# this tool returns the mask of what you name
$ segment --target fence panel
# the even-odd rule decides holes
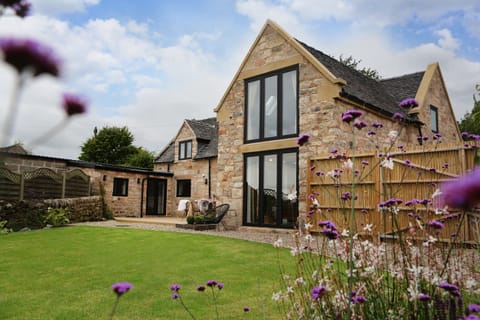
[[[404,202],[398,206],[397,213],[378,209],[379,202],[394,198],[405,201],[415,199],[423,200],[432,198],[440,183],[454,179],[474,166],[475,149],[454,145],[437,145],[435,146],[421,146],[388,153],[392,156],[392,169],[379,165],[380,153],[376,150],[357,155],[349,165],[348,160],[330,155],[310,159],[310,171],[308,175],[308,195],[313,194],[317,200],[320,211],[310,217],[314,232],[322,229],[316,224],[320,220],[332,220],[340,230],[349,229],[352,206],[351,197],[355,197],[353,208],[355,220],[355,230],[360,233],[371,228],[374,235],[392,236],[395,231],[415,231],[420,237],[425,231],[425,223],[431,220],[441,220],[446,226],[438,234],[439,239],[448,240],[452,234],[460,233],[463,240],[468,241],[472,239],[474,232],[469,219],[478,219],[478,216],[468,215],[462,229],[458,229],[460,215],[453,214],[447,217],[436,214],[435,209],[439,210],[437,200],[407,207]],[[350,168],[353,162],[354,171]],[[313,202],[308,200],[309,206]],[[355,181],[354,187],[351,181]]]
[[[90,177],[78,169],[65,173],[65,197],[68,198],[82,197],[89,194],[90,190]]]

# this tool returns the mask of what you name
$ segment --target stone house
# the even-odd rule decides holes
[[[351,140],[351,129],[341,121],[342,113],[353,108],[364,111],[363,120],[370,124],[375,121],[383,124],[384,128],[376,138],[380,141],[386,141],[388,132],[399,128],[399,124],[392,120],[392,115],[398,112],[403,114],[404,129],[400,131],[399,142],[403,144],[418,144],[418,136],[431,136],[435,133],[441,133],[445,142],[461,142],[461,137],[438,63],[430,64],[424,71],[378,81],[369,78],[316,49],[294,38],[272,21],[267,21],[255,40],[216,108],[218,127],[218,149],[215,192],[220,201],[231,204],[227,223],[233,226],[285,227],[290,228],[296,224],[300,213],[307,210],[306,179],[307,161],[312,155],[327,154],[332,147],[347,151]],[[418,107],[408,111],[399,108],[399,101],[413,96],[419,103]],[[365,135],[358,135],[356,141],[357,148],[371,149],[373,145],[365,130]],[[302,132],[311,134],[311,144],[306,148],[298,148],[296,139]]]
[[[4,167],[15,174],[25,174],[42,168],[42,179],[50,179],[51,184],[58,184],[58,179],[51,179],[79,169],[89,178],[91,195],[99,195],[101,186],[105,191],[105,200],[114,216],[126,216],[139,217],[147,215],[166,215],[166,191],[167,180],[171,179],[172,173],[96,163],[28,154],[17,147],[0,148],[0,159]],[[3,177],[0,171],[0,195],[8,183],[8,175]],[[48,181],[43,181],[48,184]]]
[[[162,150],[154,161],[154,171],[171,172],[173,176],[168,185],[167,212],[172,215],[181,214],[178,210],[181,200],[185,200],[194,201],[204,199],[212,201],[216,199],[217,157],[218,128],[215,117],[201,120],[185,120],[176,135],[166,147]]]

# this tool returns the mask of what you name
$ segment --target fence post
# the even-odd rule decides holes
[[[61,197],[62,199],[65,198],[66,184],[66,172],[63,172],[62,177],[62,186]]]
[[[20,184],[19,199],[21,202],[24,198],[24,185],[25,177],[25,173],[22,173],[20,179]]]

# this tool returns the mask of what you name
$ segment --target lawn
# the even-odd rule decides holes
[[[0,319],[107,319],[116,297],[109,287],[115,282],[127,281],[133,284],[133,289],[122,297],[114,319],[190,319],[177,301],[171,299],[170,285],[178,283],[182,286],[180,293],[186,304],[190,306],[197,319],[214,319],[214,309],[209,291],[197,292],[196,287],[210,279],[218,280],[225,284],[217,300],[221,319],[263,319],[279,319],[278,313],[271,300],[272,292],[279,286],[279,257],[283,265],[290,260],[288,250],[277,251],[272,245],[204,235],[117,228],[82,227],[65,227],[12,234],[0,236]],[[243,311],[243,306],[250,306],[253,310],[245,315]]]

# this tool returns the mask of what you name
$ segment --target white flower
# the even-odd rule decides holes
[[[310,230],[313,226],[312,224],[308,223],[307,222],[304,226],[306,230]]]
[[[305,240],[308,242],[314,241],[313,240],[313,239],[312,235],[309,234],[305,236]]]
[[[294,293],[294,289],[291,287],[287,287],[287,294],[293,294]]]
[[[289,193],[287,196],[287,199],[291,201],[295,200],[297,198],[296,193],[297,192],[291,192],[293,193]]]
[[[305,283],[303,277],[300,277],[296,279],[295,282],[297,285],[303,285]]]
[[[334,178],[335,172],[334,170],[331,170],[327,172],[326,175],[327,176],[333,178]]]
[[[432,196],[432,200],[433,199],[438,196],[442,194],[443,193],[439,190],[441,189],[436,189]]]
[[[279,292],[273,293],[272,296],[272,300],[277,301],[279,301],[282,297],[282,293],[280,290]]]
[[[364,228],[363,229],[364,231],[371,232],[372,230],[373,224],[366,224]]]
[[[341,236],[345,237],[349,237],[349,231],[350,230],[344,229],[341,234]]]
[[[395,141],[398,136],[398,131],[393,130],[388,133],[388,137],[391,142]]]
[[[434,243],[437,242],[437,239],[433,237],[430,235],[429,234],[428,240],[423,242],[423,246],[428,247],[429,245]]]
[[[388,159],[383,159],[380,164],[380,166],[387,168],[391,170],[393,170],[394,165],[393,161],[394,160],[390,158]]]
[[[438,215],[442,215],[448,213],[448,206],[445,206],[445,207],[441,209],[437,208],[435,210],[435,214]]]
[[[280,238],[279,238],[274,242],[273,246],[276,248],[278,248],[282,247],[283,243],[283,240]]]
[[[319,203],[317,199],[316,198],[312,201],[312,205],[316,207],[320,206],[319,205]]]
[[[351,170],[353,167],[353,163],[351,159],[346,160],[348,161],[343,162],[343,163],[342,167],[347,170]]]

